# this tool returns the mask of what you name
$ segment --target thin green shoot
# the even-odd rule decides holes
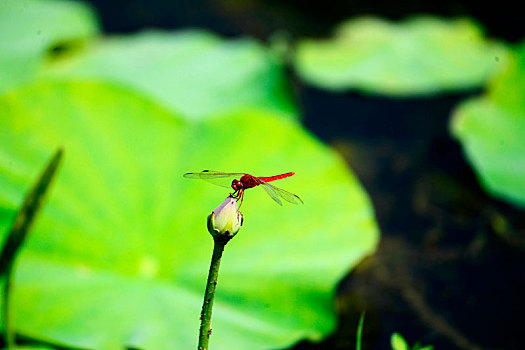
[[[16,257],[20,251],[47,192],[62,158],[63,151],[60,147],[54,154],[48,163],[31,190],[25,198],[21,207],[18,211],[6,238],[5,242],[0,253],[0,277],[4,279],[4,291],[2,294],[2,317],[4,325],[5,340],[7,349],[11,349],[15,347],[15,336],[12,321],[12,316],[10,304],[10,295],[12,288],[12,279],[14,274]]]
[[[363,327],[365,317],[365,313],[364,310],[361,314],[358,325],[356,337],[356,350],[361,350],[362,337]]]

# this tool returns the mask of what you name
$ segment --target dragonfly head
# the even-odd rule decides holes
[[[243,185],[241,181],[234,179],[232,182],[231,187],[236,191],[243,189]]]

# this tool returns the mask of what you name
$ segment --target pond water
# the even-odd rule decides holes
[[[318,346],[302,343],[295,349],[352,349],[360,311],[367,310],[364,332],[364,348],[383,349],[393,331],[402,333],[411,345],[418,340],[423,344],[432,344],[437,349],[519,349],[520,317],[525,308],[522,292],[525,287],[525,281],[519,277],[525,263],[523,231],[525,227],[523,212],[487,196],[464,157],[460,145],[447,133],[451,110],[457,102],[476,91],[459,94],[417,99],[391,99],[365,96],[353,93],[333,94],[307,87],[302,90],[306,126],[342,153],[370,194],[383,235],[378,252],[365,260],[341,282],[338,293],[339,327],[334,335]]]

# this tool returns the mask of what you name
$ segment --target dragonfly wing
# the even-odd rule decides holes
[[[278,194],[274,191],[274,187],[269,185],[265,182],[259,184],[262,185],[262,187],[271,198],[280,205],[282,206],[282,203],[280,199],[279,198]]]
[[[300,197],[292,193],[277,187],[273,186],[272,186],[275,191],[277,192],[280,197],[289,202],[293,204],[300,204],[298,203],[304,204]]]
[[[258,182],[273,199],[280,204],[281,204],[279,197],[293,204],[298,204],[303,202],[297,195],[274,186],[258,178]]]
[[[204,170],[204,171],[196,173],[186,173],[182,176],[186,178],[197,179],[201,179],[213,184],[223,187],[231,189],[231,184],[234,179],[240,179],[245,173],[227,173],[215,171],[208,170]]]

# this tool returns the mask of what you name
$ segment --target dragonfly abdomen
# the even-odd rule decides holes
[[[289,172],[287,173],[286,173],[269,177],[257,177],[260,179],[266,182],[269,182],[285,178],[289,177],[295,174],[295,172]]]

